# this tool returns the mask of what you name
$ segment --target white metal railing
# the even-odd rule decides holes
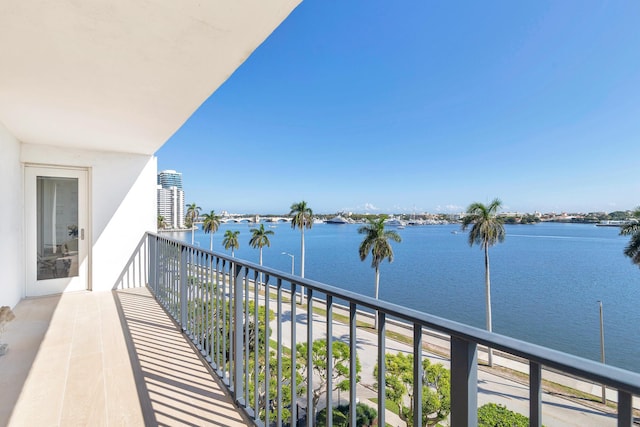
[[[148,263],[148,285],[158,301],[176,321],[229,389],[236,401],[257,425],[298,425],[301,418],[309,426],[313,425],[314,403],[312,392],[313,375],[301,376],[301,365],[308,367],[303,372],[310,372],[313,365],[312,345],[306,345],[306,355],[297,355],[296,345],[302,342],[312,343],[315,329],[323,323],[326,336],[332,338],[337,301],[344,305],[348,316],[349,374],[350,386],[348,397],[350,402],[356,402],[357,317],[363,315],[361,310],[377,312],[378,360],[384,360],[386,328],[392,318],[413,326],[414,384],[422,384],[422,334],[427,330],[440,332],[450,337],[451,379],[451,426],[473,426],[477,425],[478,346],[487,346],[526,360],[529,364],[529,417],[531,426],[540,426],[542,421],[542,367],[605,385],[618,392],[618,426],[633,425],[632,397],[640,394],[640,374],[634,373],[413,310],[213,252],[148,232],[146,244]],[[305,336],[297,337],[298,308],[292,295],[302,286],[307,289]],[[385,425],[385,363],[380,363],[377,372],[378,425]],[[334,386],[329,375],[323,403],[327,409],[327,423],[331,426]],[[413,420],[422,418],[422,387],[414,385]],[[350,425],[356,425],[355,405],[351,405],[349,412]],[[332,354],[333,339],[326,339],[326,354]],[[275,331],[272,330],[270,312],[275,314]],[[314,316],[323,316],[325,321],[320,323],[312,321]],[[327,359],[327,371],[332,372],[331,358]],[[284,334],[290,339],[288,349],[284,342]],[[291,319],[290,329],[285,329],[286,319]]]

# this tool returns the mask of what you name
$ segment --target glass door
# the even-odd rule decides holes
[[[31,167],[25,167],[26,180],[25,184],[27,237],[27,296],[33,296],[51,294],[74,290],[88,289],[87,276],[88,266],[87,247],[87,195],[86,170]]]

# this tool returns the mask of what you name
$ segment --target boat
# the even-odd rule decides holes
[[[621,227],[629,224],[633,222],[632,221],[626,220],[603,220],[595,224],[595,226],[602,227]]]
[[[348,224],[349,222],[348,220],[339,215],[336,216],[326,221],[327,224]]]
[[[407,224],[403,221],[395,218],[389,218],[391,219],[387,219],[384,223],[385,226],[398,227],[403,227]]]

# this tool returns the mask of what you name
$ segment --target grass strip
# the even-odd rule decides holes
[[[277,351],[278,347],[277,341],[272,339],[269,340],[270,344],[270,348]],[[286,356],[290,356],[291,354],[291,349],[285,346],[283,346],[281,347],[283,352]]]

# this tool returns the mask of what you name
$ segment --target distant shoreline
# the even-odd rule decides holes
[[[192,229],[190,228],[170,228],[158,229],[157,231],[158,233],[167,232],[188,232],[194,230],[198,230],[198,227],[193,227]]]

